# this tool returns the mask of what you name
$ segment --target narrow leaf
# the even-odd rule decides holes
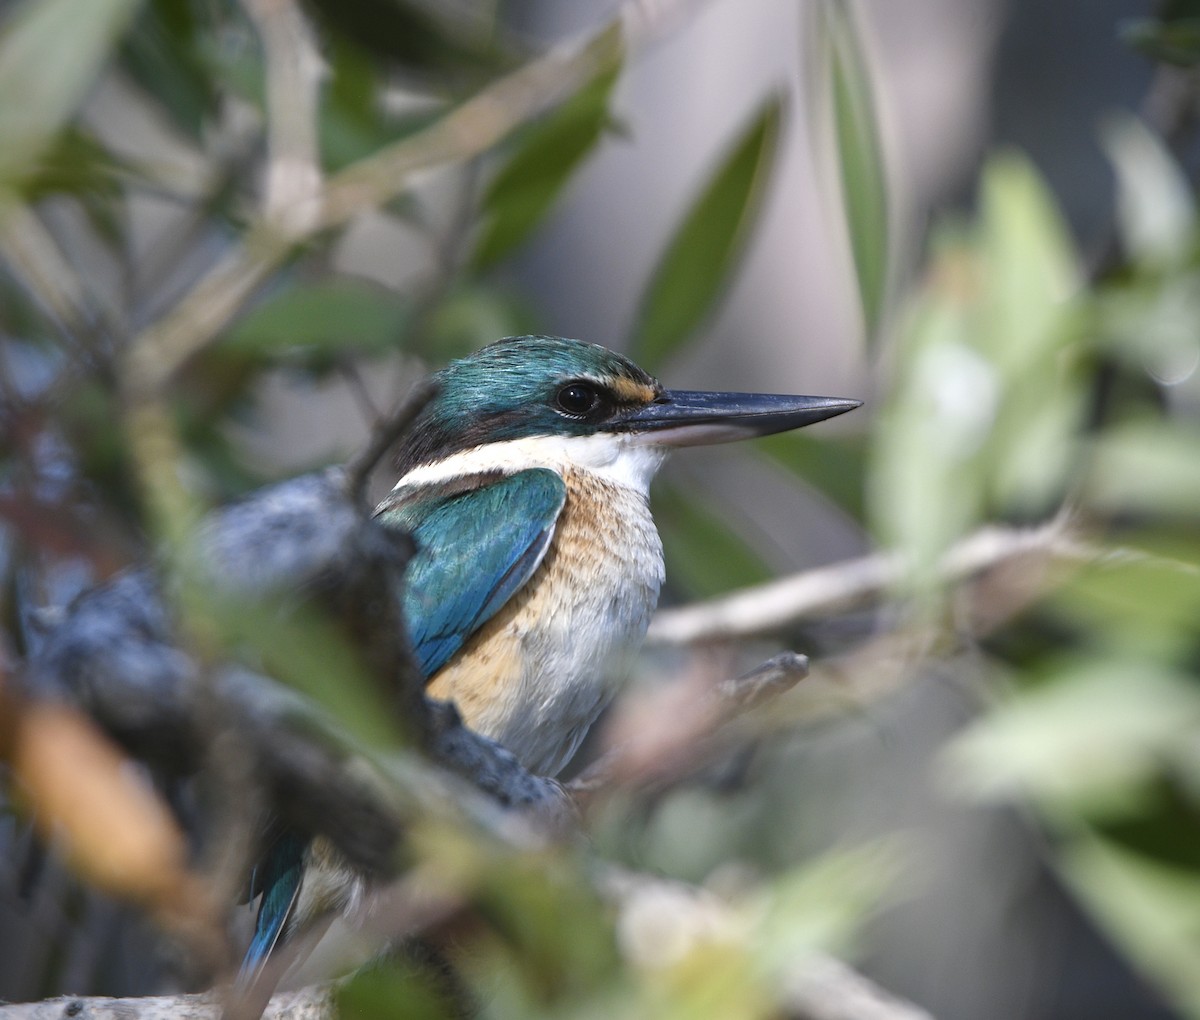
[[[598,141],[609,121],[609,103],[621,68],[614,66],[583,86],[575,95],[526,133],[515,151],[490,184],[483,200],[487,221],[474,252],[473,262],[476,269],[483,269],[495,263],[526,239],[546,216],[573,173]]]
[[[828,498],[858,520],[864,515],[864,488],[867,463],[866,443],[863,436],[823,436],[818,439],[797,431],[764,438],[754,444],[757,451],[767,456]]]
[[[630,351],[647,369],[656,370],[686,340],[714,308],[732,272],[760,202],[774,158],[782,114],[782,101],[776,96],[763,106],[718,168],[689,211],[666,250],[642,299]]]
[[[206,121],[215,115],[218,103],[217,86],[220,78],[206,63],[204,31],[208,27],[202,21],[204,6],[170,0],[151,0],[120,48],[120,60],[123,70],[140,85],[146,98],[161,107],[175,126],[190,138],[200,141]]]
[[[729,529],[727,524],[695,497],[668,483],[661,483],[655,494],[656,519],[660,521],[668,576],[674,585],[694,597],[709,597],[734,588],[760,583],[770,578],[771,572],[758,554]]]
[[[820,9],[833,109],[833,122],[844,211],[857,278],[862,311],[868,337],[876,331],[886,295],[888,260],[888,199],[883,156],[869,67],[849,4],[844,0],[829,0]]]
[[[274,356],[305,348],[308,353],[377,353],[390,349],[396,342],[409,317],[410,310],[406,302],[389,292],[349,281],[335,281],[318,286],[299,286],[282,291],[255,308],[221,341],[220,351],[245,355]]]
[[[0,104],[0,186],[16,183],[37,160],[85,96],[108,55],[138,6],[139,0],[28,0],[8,18],[0,35],[0,96],[6,97]]]

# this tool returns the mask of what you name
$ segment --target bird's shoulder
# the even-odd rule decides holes
[[[425,481],[414,485],[399,484],[375,512],[383,524],[406,529],[418,546],[406,576],[405,607],[414,648],[426,676],[431,677],[483,623],[490,619],[532,576],[545,556],[567,497],[567,486],[558,472],[540,467],[504,474],[481,474]]]

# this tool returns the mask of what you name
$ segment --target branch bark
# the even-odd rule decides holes
[[[658,613],[652,622],[646,641],[659,645],[683,645],[697,642],[730,640],[768,634],[807,618],[845,611],[876,601],[903,578],[903,564],[895,555],[879,552],[755,586],[712,600]],[[1040,553],[1062,560],[1081,561],[1101,554],[1071,538],[1065,518],[1058,517],[1039,527],[1026,530],[987,525],[961,541],[948,552],[941,563],[942,579],[948,583],[959,582],[1021,556]]]

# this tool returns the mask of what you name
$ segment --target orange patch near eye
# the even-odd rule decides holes
[[[615,395],[620,403],[639,404],[651,403],[658,395],[656,388],[647,384],[635,380],[624,378],[618,378],[607,381],[608,386]]]

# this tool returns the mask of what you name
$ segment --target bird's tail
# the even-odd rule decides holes
[[[254,935],[239,970],[237,986],[245,990],[254,984],[271,954],[286,936],[301,890],[305,855],[309,841],[293,833],[282,833],[274,842],[252,874],[250,888],[250,898],[261,895]]]

